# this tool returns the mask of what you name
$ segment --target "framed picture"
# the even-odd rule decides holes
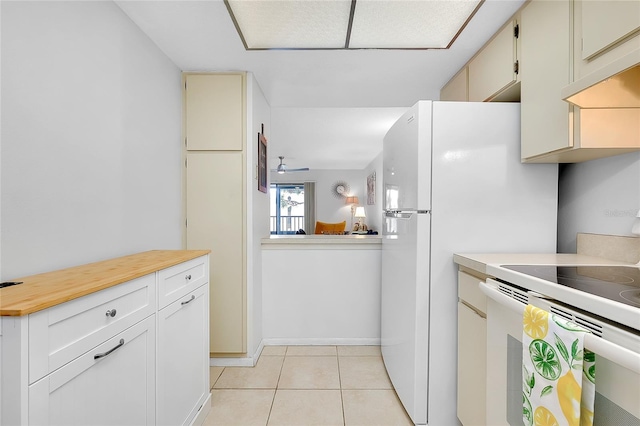
[[[261,133],[258,133],[258,189],[260,192],[267,193],[267,140],[264,135],[264,125],[262,125],[262,129]]]
[[[375,196],[376,178],[376,174],[374,171],[372,174],[367,177],[367,204],[370,205],[375,205]]]

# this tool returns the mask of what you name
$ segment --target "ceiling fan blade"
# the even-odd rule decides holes
[[[277,167],[276,169],[271,169],[272,172],[276,172],[281,174],[291,172],[309,171],[309,168],[298,168],[292,169],[287,167],[287,165],[283,163],[284,157],[285,156],[279,156],[280,163]]]

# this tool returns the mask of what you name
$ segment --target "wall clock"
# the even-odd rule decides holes
[[[347,196],[348,195],[350,190],[349,186],[346,182],[342,181],[338,181],[332,185],[332,195],[333,195],[337,198],[342,198]]]

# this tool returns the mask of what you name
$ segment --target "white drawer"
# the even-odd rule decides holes
[[[209,273],[208,256],[202,256],[162,270],[158,272],[158,309],[161,309],[191,292],[195,289],[208,282],[209,278]]]
[[[142,277],[29,315],[29,384],[53,371],[155,312],[156,288],[156,274],[154,273]]]
[[[463,272],[458,272],[458,293],[459,299],[464,301],[469,305],[484,314],[486,314],[487,306],[486,296],[480,291],[479,283],[484,281],[483,280]]]

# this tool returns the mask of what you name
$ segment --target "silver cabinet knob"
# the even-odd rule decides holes
[[[187,281],[191,280],[192,276],[189,274],[190,275],[186,275],[185,278]]]
[[[111,309],[107,311],[106,312],[106,316],[109,317],[115,317],[116,313],[117,313],[116,309]]]

